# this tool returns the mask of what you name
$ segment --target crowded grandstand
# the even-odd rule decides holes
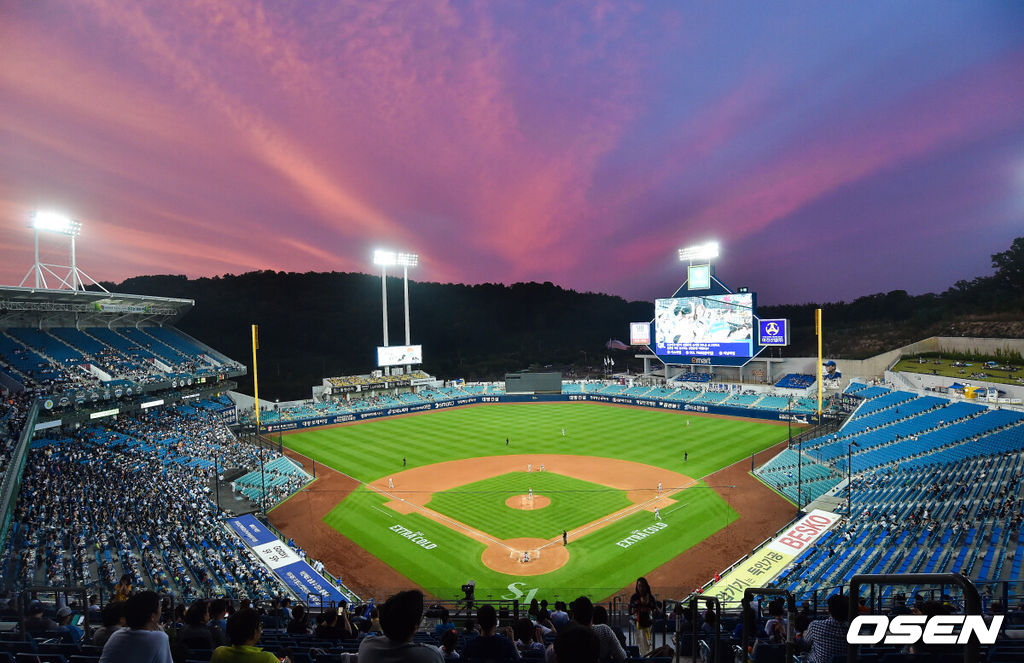
[[[831,651],[821,628],[849,621],[851,605],[862,614],[982,612],[1005,617],[999,641],[987,648],[988,660],[1019,660],[1024,652],[1008,637],[1024,619],[1018,598],[1024,592],[1021,478],[1024,474],[1024,411],[1013,386],[983,391],[943,377],[844,367],[847,378],[819,398],[819,381],[834,381],[815,358],[770,361],[747,374],[728,368],[619,374],[561,382],[561,393],[542,397],[508,393],[503,383],[438,378],[420,369],[327,377],[302,401],[275,403],[238,393],[234,381],[247,367],[172,326],[193,302],[128,295],[7,288],[0,299],[0,434],[3,474],[3,619],[13,626],[0,635],[0,659],[88,663],[117,650],[133,630],[159,629],[174,660],[205,661],[219,645],[259,646],[291,661],[375,660],[375,634],[430,660],[551,660],[562,649],[595,647],[601,661],[696,656],[721,661],[757,651],[757,660],[784,660],[802,648],[818,659]],[[391,595],[354,592],[331,567],[271,525],[265,514],[316,482],[316,467],[287,452],[281,433],[463,405],[491,406],[536,399],[592,402],[779,422],[791,428],[788,440],[754,467],[751,475],[794,505],[795,518],[777,534],[828,513],[828,523],[807,548],[745,587],[732,579],[780,538],[764,531],[765,542],[737,560],[723,560],[717,572],[691,591],[655,596],[645,582],[620,595],[507,598],[423,595],[414,590]],[[895,581],[850,595],[850,583],[867,574],[894,574]],[[900,660],[899,646],[861,647],[862,660]]]

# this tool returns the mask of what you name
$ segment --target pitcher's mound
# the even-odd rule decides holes
[[[550,504],[550,498],[539,495],[530,496],[527,494],[509,497],[505,503],[509,508],[524,510],[531,510],[543,508]]]

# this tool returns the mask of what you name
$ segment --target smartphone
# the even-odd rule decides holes
[[[72,616],[71,622],[75,627],[83,628],[85,621],[85,614],[77,614]]]

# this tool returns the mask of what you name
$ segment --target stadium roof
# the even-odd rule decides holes
[[[35,325],[42,319],[46,320],[47,326],[75,324],[105,326],[109,324],[132,325],[147,322],[158,323],[171,322],[181,317],[195,304],[194,300],[92,291],[80,291],[4,286],[0,288],[0,327]]]

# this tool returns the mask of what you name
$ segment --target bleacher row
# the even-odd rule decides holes
[[[72,327],[36,328],[8,328],[0,331],[0,370],[17,382],[41,394],[74,396],[99,389],[210,376],[226,370],[240,368],[237,364],[227,364],[214,357],[210,351],[172,328],[152,326],[148,327],[93,327],[78,329]]]
[[[13,517],[11,534],[0,568],[5,579],[18,585],[73,585],[110,590],[121,573],[131,573],[137,586],[186,597],[209,595],[262,598],[280,595],[285,588],[226,526],[210,491],[215,468],[253,470],[245,475],[244,493],[253,501],[261,498],[258,449],[236,440],[216,412],[224,401],[202,401],[186,406],[155,408],[133,416],[123,416],[70,433],[60,433],[33,441]],[[308,474],[276,453],[265,451],[267,497],[279,499],[309,480]]]

